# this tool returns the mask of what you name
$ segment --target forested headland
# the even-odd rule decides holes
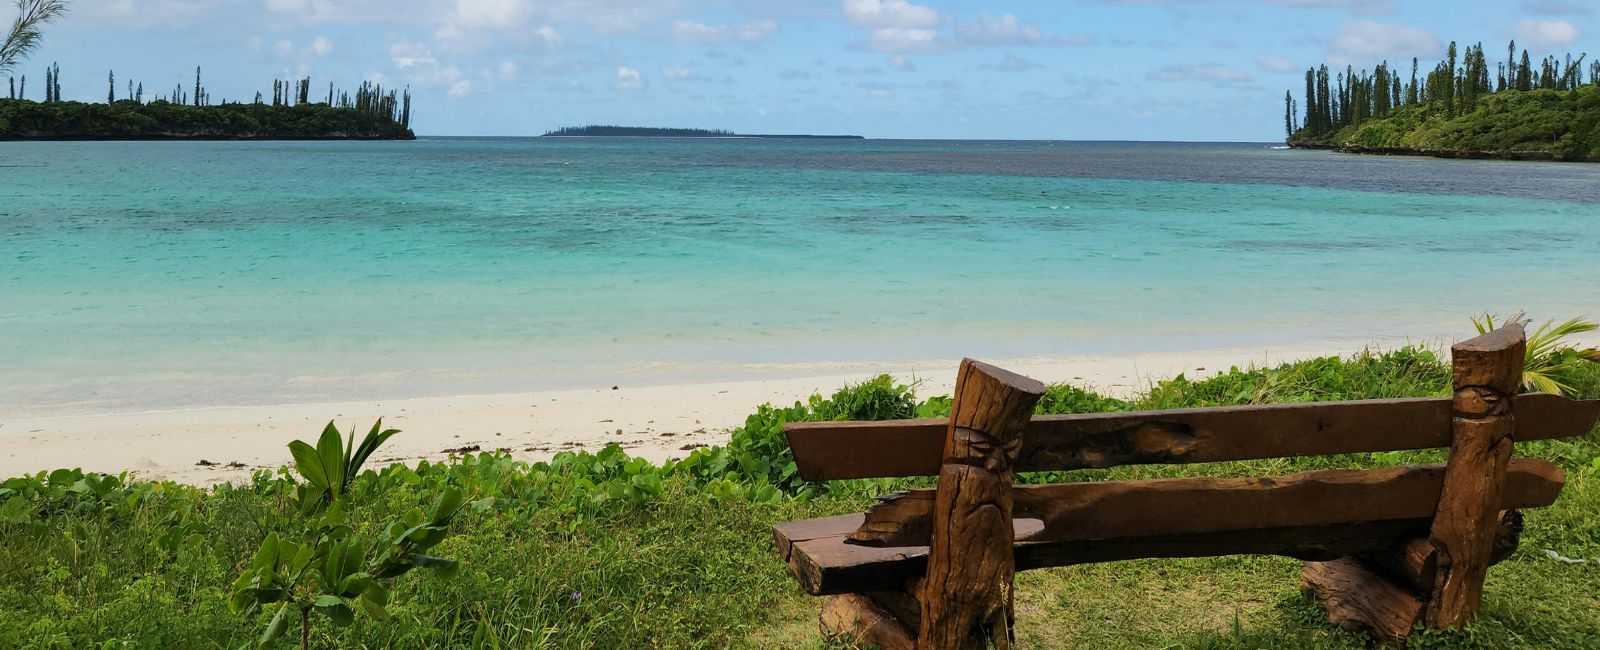
[[[258,91],[250,101],[213,100],[197,67],[192,89],[181,84],[162,94],[147,96],[142,83],[126,82],[120,89],[114,72],[108,74],[105,104],[62,100],[60,67],[54,64],[45,70],[42,102],[28,99],[28,77],[11,77],[5,94],[0,99],[0,140],[283,139],[412,139],[410,94],[365,81],[353,92],[339,91],[330,82],[324,95],[319,88],[313,96],[311,79],[275,80],[270,101]]]
[[[1600,61],[1585,63],[1586,55],[1548,56],[1536,63],[1512,41],[1506,51],[1506,60],[1492,65],[1481,43],[1460,50],[1452,41],[1443,60],[1430,70],[1419,71],[1418,59],[1412,59],[1409,74],[1383,61],[1370,71],[1351,68],[1331,72],[1326,64],[1306,71],[1303,101],[1285,92],[1285,126],[1290,147],[1329,148],[1358,153],[1411,154],[1445,157],[1577,161],[1600,162]]]

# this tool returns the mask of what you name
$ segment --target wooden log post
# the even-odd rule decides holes
[[[1433,584],[1425,615],[1425,624],[1432,629],[1460,628],[1479,611],[1484,580],[1494,551],[1499,508],[1516,427],[1512,406],[1524,370],[1525,332],[1520,324],[1509,323],[1483,336],[1456,344],[1452,349],[1453,400],[1452,439],[1444,481],[1430,536],[1434,554]]]
[[[822,609],[819,622],[824,637],[838,637],[854,645],[878,647],[882,650],[915,650],[915,635],[897,616],[868,595],[852,593],[828,597]]]
[[[1012,506],[1012,469],[1022,446],[1022,434],[1045,387],[1040,382],[966,358],[959,369],[935,499],[934,521],[926,576],[920,594],[920,626],[917,646],[923,650],[948,650],[985,647],[990,641],[998,648],[1009,648],[1012,640],[1014,569]]]
[[[1402,646],[1413,626],[1422,616],[1424,605],[1417,594],[1377,574],[1354,557],[1324,562],[1307,562],[1302,567],[1301,589],[1324,609],[1333,624],[1348,631],[1369,633],[1380,645]]]

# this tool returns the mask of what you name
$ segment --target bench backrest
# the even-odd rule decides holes
[[[1428,449],[1450,447],[1452,434],[1452,397],[1439,397],[1242,406],[1154,411],[1035,416],[1027,426],[1015,470],[1020,472],[1072,470],[1143,464],[1179,464]],[[813,481],[938,475],[949,423],[947,419],[789,423],[784,429],[801,477]],[[1527,441],[1574,437],[1586,434],[1600,415],[1600,401],[1577,401],[1551,394],[1522,394],[1514,397],[1515,441]]]
[[[1046,567],[1088,557],[1118,558],[1184,553],[1203,539],[1225,549],[1295,551],[1317,536],[1361,535],[1342,544],[1346,550],[1418,540],[1431,584],[1425,620],[1430,627],[1458,627],[1475,613],[1504,509],[1551,504],[1563,485],[1560,468],[1540,460],[1509,460],[1514,441],[1582,436],[1600,419],[1600,402],[1580,402],[1549,394],[1518,395],[1526,346],[1523,327],[1513,324],[1452,347],[1452,397],[1377,400],[1030,417],[1044,386],[1035,381],[968,359],[961,365],[949,420],[795,423],[784,428],[802,478],[817,480],[938,475],[938,488],[889,496],[867,514],[848,542],[873,546],[926,547],[925,587],[913,587],[921,603],[919,647],[957,647],[979,633],[1002,645],[1009,636],[1012,576],[1019,561]],[[1013,471],[1054,471],[1136,464],[1192,463],[1438,448],[1451,448],[1448,466],[1314,472],[1273,479],[1183,479],[1013,487]],[[1126,539],[1126,550],[1085,541]]]

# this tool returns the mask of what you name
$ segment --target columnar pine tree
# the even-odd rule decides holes
[[[1330,71],[1326,65],[1307,69],[1304,80],[1304,123],[1298,122],[1299,110],[1292,92],[1285,92],[1285,126],[1294,134],[1303,132],[1310,137],[1326,136],[1374,118],[1386,117],[1402,109],[1436,112],[1450,118],[1476,112],[1490,95],[1505,92],[1527,92],[1539,89],[1571,92],[1587,84],[1600,85],[1600,61],[1589,61],[1586,54],[1543,57],[1535,67],[1526,48],[1519,53],[1514,40],[1507,45],[1508,61],[1490,61],[1481,42],[1460,48],[1452,41],[1442,59],[1423,77],[1419,58],[1412,58],[1410,79],[1407,84],[1386,60],[1378,63],[1370,72],[1348,65],[1343,72]]]
[[[115,104],[115,88],[114,71],[108,71],[108,91],[107,104]]]
[[[1528,51],[1525,48],[1522,52],[1516,76],[1517,81],[1515,86],[1517,90],[1525,92],[1532,90],[1533,86],[1533,75],[1530,63],[1530,59]]]

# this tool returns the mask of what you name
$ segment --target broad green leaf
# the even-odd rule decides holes
[[[269,533],[252,560],[251,565],[252,569],[264,569],[269,570],[278,563],[278,551],[280,547],[280,540],[277,533]]]
[[[291,442],[288,446],[295,461],[296,469],[306,481],[321,489],[328,489],[328,477],[322,466],[321,460],[315,448],[302,441],[298,440]]]
[[[291,602],[281,605],[258,641],[258,647],[265,648],[282,636],[287,628],[287,613],[290,608]]]
[[[372,577],[368,574],[364,572],[357,572],[349,575],[342,579],[338,584],[337,589],[340,595],[348,598],[352,598],[364,594],[370,588],[373,583]]]
[[[353,450],[348,460],[346,471],[347,480],[352,479],[359,474],[361,468],[370,456],[385,442],[400,431],[396,429],[381,430],[381,417],[364,438],[359,447]]]
[[[333,498],[337,498],[342,492],[344,484],[345,453],[343,447],[343,442],[335,425],[330,421],[319,439],[316,450],[327,482],[327,486]]]
[[[388,600],[387,590],[374,582],[368,587],[359,600],[363,609],[376,619],[381,621],[390,619],[390,615],[386,608]]]
[[[319,606],[318,610],[329,617],[336,626],[344,627],[352,624],[354,620],[354,614],[352,608],[341,602],[335,605],[324,607]]]
[[[464,500],[464,494],[459,488],[449,487],[442,492],[434,503],[430,517],[431,522],[436,525],[446,524],[461,508]]]

